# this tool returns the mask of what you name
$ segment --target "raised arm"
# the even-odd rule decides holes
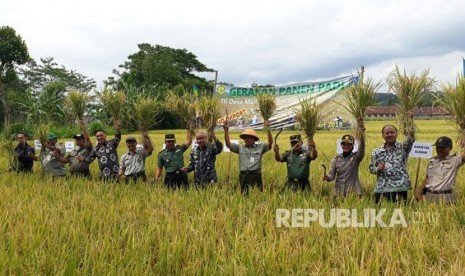
[[[313,139],[308,139],[308,146],[310,154],[310,158],[311,160],[315,160],[318,156],[318,151],[317,153],[316,145]]]
[[[282,157],[280,156],[279,151],[279,147],[276,143],[273,147],[273,149],[275,153],[275,160],[279,162],[283,162],[284,161]]]
[[[189,148],[192,143],[192,131],[189,126],[189,124],[186,130],[186,140],[185,144],[186,148]]]
[[[225,143],[228,148],[231,149],[232,149],[232,145],[230,140],[229,131],[229,127],[227,123],[225,122],[223,125],[225,139]]]
[[[270,120],[265,120],[264,123],[265,128],[267,132],[267,139],[268,141],[267,146],[268,150],[272,149],[273,142],[273,138],[271,133],[270,126],[271,125],[269,121]]]
[[[145,151],[147,151],[148,154],[151,155],[154,149],[153,143],[152,142],[149,136],[147,131],[143,130],[145,131],[141,131],[141,133],[143,141],[143,147]]]

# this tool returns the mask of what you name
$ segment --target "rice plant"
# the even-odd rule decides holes
[[[461,148],[465,148],[465,79],[463,75],[458,75],[455,86],[448,84],[443,84],[442,87],[444,93],[444,97],[439,100],[440,105],[452,115],[452,119],[459,129],[459,135],[458,140]]]
[[[277,107],[276,102],[275,96],[271,94],[267,93],[261,93],[257,94],[257,102],[260,113],[264,120],[268,120],[274,113]]]
[[[299,121],[301,129],[305,132],[307,139],[313,139],[319,122],[319,118],[318,107],[315,100],[309,99],[300,100],[300,111],[297,112],[297,120]]]
[[[150,129],[156,125],[159,119],[159,117],[162,111],[162,106],[161,102],[154,98],[143,97],[139,97],[134,104],[134,112],[132,113],[135,121],[136,121],[141,131],[146,131]]]
[[[1,147],[0,150],[3,156],[7,157],[8,161],[8,165],[11,170],[17,170],[19,167],[19,162],[17,154],[16,156],[14,141],[15,141],[14,137],[14,133],[11,132],[11,126],[9,125],[5,125],[1,133],[0,138],[0,143]]]
[[[415,124],[408,117],[408,113],[413,111],[414,108],[418,106],[419,102],[423,99],[425,92],[433,88],[434,80],[428,76],[429,72],[429,68],[425,70],[418,76],[414,73],[407,75],[405,68],[402,74],[397,64],[395,68],[388,76],[387,81],[389,88],[395,92],[397,96],[397,108],[398,118],[400,122],[400,129],[404,131],[404,134],[415,132]]]
[[[221,106],[219,100],[215,97],[210,97],[204,96],[200,98],[199,103],[199,107],[200,115],[203,121],[205,128],[210,132],[214,129],[216,125],[216,121],[220,118],[221,114],[220,109]]]
[[[126,97],[123,91],[114,91],[107,88],[100,92],[96,94],[101,102],[102,102],[103,106],[103,107],[112,118],[114,122],[119,121],[121,118],[121,114],[125,104],[126,98]]]
[[[68,95],[67,99],[66,100],[66,106],[69,113],[77,119],[82,121],[83,117],[83,116],[87,109],[87,106],[90,101],[90,97],[87,92],[71,91]]]
[[[345,92],[345,103],[344,108],[348,110],[354,117],[357,122],[363,121],[365,116],[367,107],[376,105],[376,99],[375,95],[379,89],[382,83],[374,83],[371,78],[364,79],[363,74],[357,83],[352,84]],[[356,132],[356,138],[359,139],[363,138],[364,132],[358,126]]]
[[[195,100],[194,96],[189,93],[184,93],[180,96],[175,93],[175,92],[171,90],[166,93],[164,104],[165,109],[179,116],[184,123],[193,130],[194,126],[193,121],[194,123],[196,115]]]

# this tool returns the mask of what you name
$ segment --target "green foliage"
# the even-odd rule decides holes
[[[198,85],[201,90],[212,89],[211,85],[203,78],[196,76],[193,72],[210,72],[214,71],[201,63],[194,54],[184,49],[175,49],[159,45],[154,46],[147,43],[138,44],[139,51],[128,56],[128,60],[124,64],[120,65],[121,71],[113,70],[118,79],[108,79],[108,84],[113,86],[117,89],[122,89],[123,83],[127,83],[138,87],[155,85],[170,88],[180,84],[190,87],[194,84]]]
[[[109,135],[114,135],[115,133],[115,132],[114,128],[107,125],[106,125],[100,121],[91,121],[87,126],[88,131],[90,136],[92,136],[99,130],[103,130]]]

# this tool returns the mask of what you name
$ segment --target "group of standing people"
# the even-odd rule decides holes
[[[104,130],[98,130],[95,134],[97,144],[93,147],[88,133],[83,127],[83,133],[75,135],[76,147],[71,153],[65,156],[65,148],[57,142],[57,136],[50,132],[40,154],[36,157],[34,148],[28,145],[25,133],[17,134],[18,145],[15,149],[20,164],[15,171],[32,172],[33,161],[41,161],[43,173],[56,177],[66,176],[65,164],[70,164],[70,174],[91,179],[89,165],[97,158],[100,171],[100,179],[104,181],[116,181],[123,177],[127,181],[146,181],[145,160],[154,150],[153,144],[146,131],[141,131],[143,147],[139,148],[135,137],[129,137],[125,140],[128,151],[118,160],[117,148],[121,140],[121,126],[118,120],[115,124],[116,133],[114,139],[108,139]],[[273,143],[269,120],[264,121],[267,138],[267,143],[259,143],[259,137],[253,129],[247,129],[238,136],[245,142],[239,145],[231,142],[228,124],[223,125],[226,146],[234,153],[239,154],[239,181],[241,193],[248,196],[250,188],[255,187],[263,191],[262,166],[262,158],[265,153],[273,148],[276,162],[286,163],[287,177],[284,187],[294,191],[311,189],[309,178],[310,172],[310,163],[318,157],[315,141],[308,138],[307,147],[303,147],[303,141],[300,134],[290,135],[290,143],[291,149],[281,154],[279,146]],[[197,146],[191,150],[189,165],[184,166],[184,152],[191,146],[193,131],[186,129],[186,143],[178,145],[174,134],[165,134],[165,148],[159,152],[155,177],[155,181],[159,181],[165,169],[164,184],[171,189],[189,188],[187,173],[194,172],[194,184],[196,188],[203,188],[219,182],[215,167],[216,157],[223,150],[223,145],[216,137],[212,129],[208,132],[198,131],[195,135]],[[385,143],[372,152],[369,172],[377,176],[374,194],[376,204],[382,199],[394,202],[399,201],[406,201],[408,192],[411,188],[411,182],[407,170],[408,156],[415,141],[415,133],[413,127],[406,132],[405,139],[402,143],[397,141],[398,131],[394,125],[385,125],[381,131]],[[452,140],[447,137],[440,137],[435,143],[437,155],[429,161],[425,180],[418,191],[414,191],[416,199],[454,201],[453,191],[458,168],[465,163],[465,150],[462,154],[449,155],[452,148]],[[334,190],[335,195],[344,197],[353,192],[361,198],[362,189],[359,177],[359,166],[365,155],[366,142],[363,135],[356,141],[351,134],[345,134],[341,139],[342,153],[338,154],[332,159],[328,173],[324,173],[322,181],[335,181]],[[356,123],[359,131],[364,131],[364,122],[360,121]],[[413,125],[413,113],[408,117]],[[358,151],[354,151],[354,146],[357,141]]]

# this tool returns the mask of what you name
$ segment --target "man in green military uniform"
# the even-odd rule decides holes
[[[163,170],[164,166],[166,170],[165,181],[164,181],[167,188],[172,188],[174,189],[184,187],[186,190],[188,187],[188,180],[187,175],[182,169],[184,166],[184,158],[183,153],[188,149],[192,142],[192,134],[190,130],[191,129],[187,129],[187,136],[185,144],[180,145],[176,145],[176,140],[174,134],[165,134],[165,140],[166,148],[161,151],[158,156],[158,165],[155,180],[158,181],[161,177]]]
[[[288,179],[286,182],[285,187],[296,191],[299,189],[303,190],[310,189],[309,174],[309,170],[310,162],[316,159],[318,154],[315,146],[315,142],[311,139],[308,140],[308,150],[302,149],[302,139],[300,134],[290,136],[291,151],[287,151],[281,156],[279,152],[279,147],[276,143],[274,146],[275,156],[275,160],[279,162],[285,162],[287,165],[287,173]]]

